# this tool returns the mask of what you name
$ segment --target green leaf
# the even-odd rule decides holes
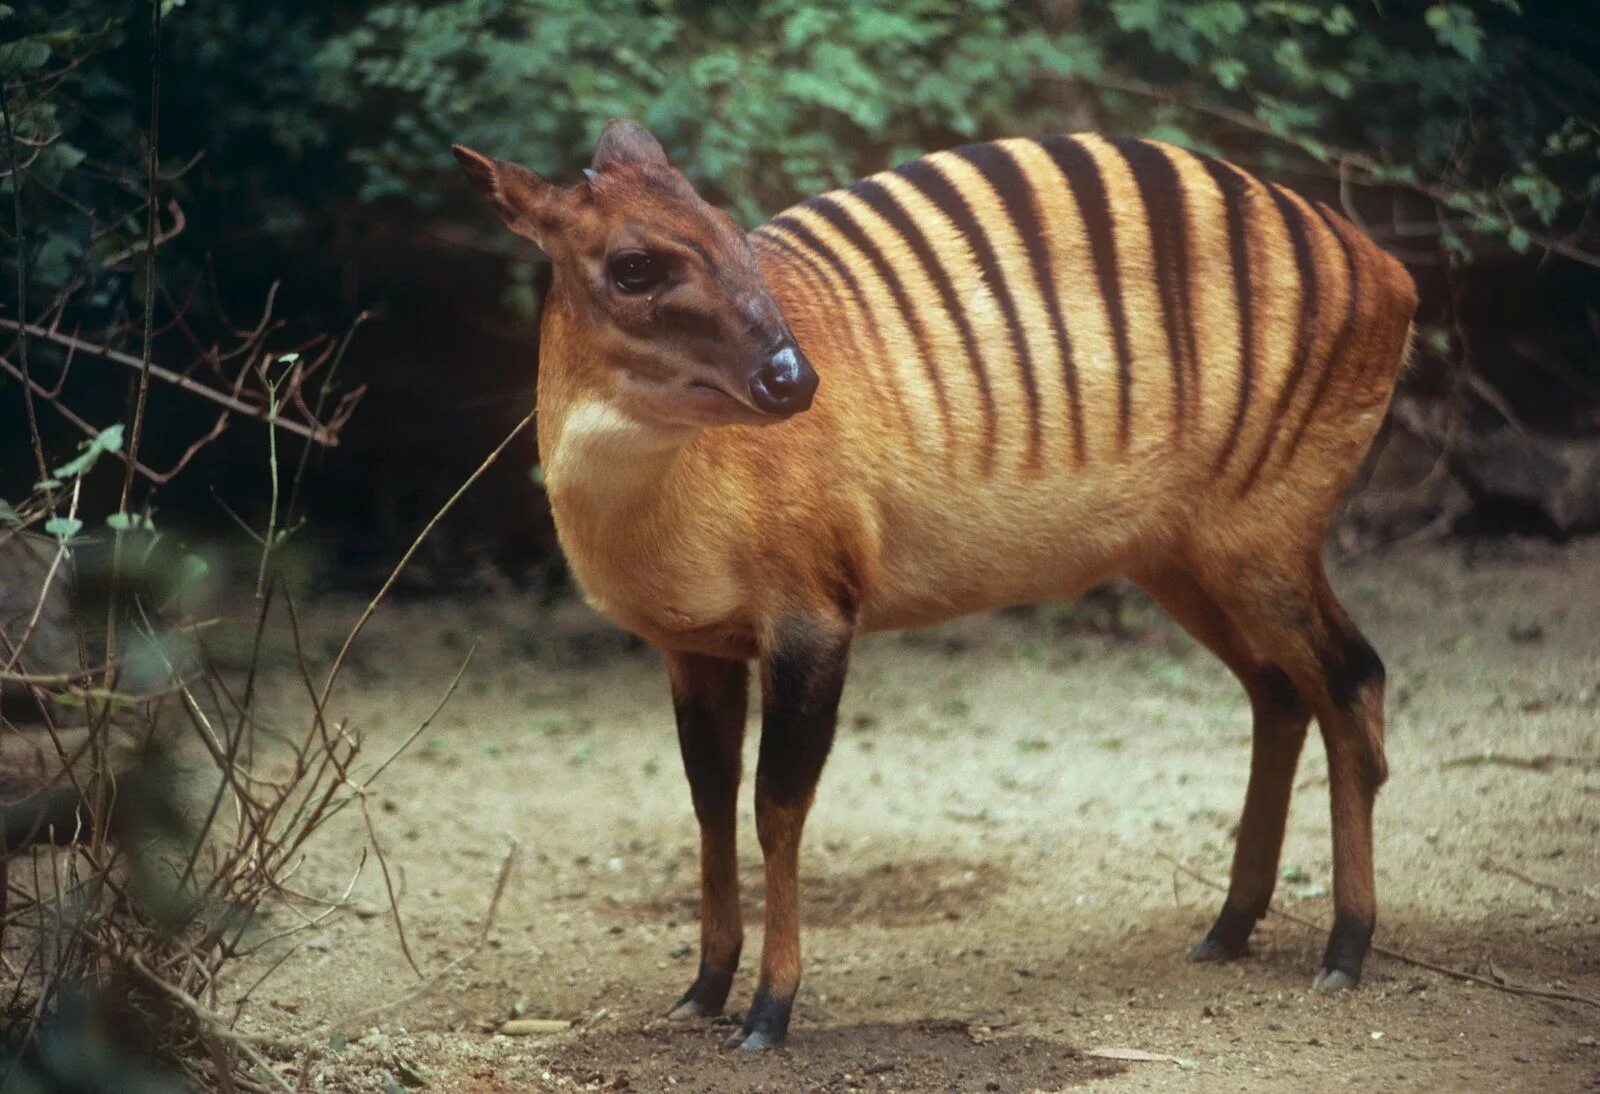
[[[192,554],[183,555],[180,565],[180,581],[184,584],[189,584],[204,578],[209,572],[209,565],[202,557]]]
[[[1357,26],[1355,18],[1349,9],[1343,4],[1336,4],[1323,18],[1323,27],[1330,35],[1343,36],[1350,34]]]
[[[1448,251],[1468,261],[1472,259],[1472,252],[1461,235],[1451,231],[1446,231],[1440,235],[1441,245]]]
[[[1425,22],[1433,30],[1438,42],[1452,49],[1469,62],[1476,64],[1481,58],[1485,32],[1477,22],[1475,14],[1462,4],[1438,4],[1428,9],[1425,15]]]
[[[45,481],[60,485],[56,480],[71,480],[80,478],[90,470],[102,454],[119,452],[123,446],[124,426],[120,423],[107,427],[94,437],[87,440],[80,445],[80,454],[72,460],[53,471],[54,479]]]
[[[78,457],[61,466],[56,468],[53,473],[56,479],[63,480],[70,480],[79,478],[91,468],[98,458],[100,452],[92,447],[85,447]]]
[[[1507,241],[1512,250],[1519,254],[1526,253],[1531,247],[1532,241],[1528,232],[1520,226],[1513,225],[1507,233]]]
[[[71,517],[54,517],[47,521],[44,527],[47,533],[55,536],[60,540],[65,541],[76,535],[83,527],[82,521]]]
[[[1224,58],[1211,61],[1211,71],[1220,86],[1227,90],[1235,90],[1239,87],[1242,80],[1248,73],[1248,66],[1241,60],[1229,58]]]
[[[21,524],[21,519],[11,504],[2,498],[0,498],[0,521],[11,524]]]
[[[20,38],[8,43],[0,44],[0,71],[10,74],[34,71],[48,62],[52,52],[49,45],[37,38]]]

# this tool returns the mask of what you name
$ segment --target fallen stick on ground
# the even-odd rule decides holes
[[[1587,895],[1587,890],[1577,886],[1561,886],[1534,878],[1509,866],[1486,859],[1480,863],[1480,869],[1492,873],[1496,873],[1508,876],[1541,890],[1560,895]]]
[[[1535,771],[1542,771],[1559,766],[1600,766],[1600,756],[1545,754],[1523,757],[1490,752],[1466,755],[1443,762],[1440,769],[1487,765],[1500,765]]]
[[[1449,967],[1374,944],[1371,951],[1402,963],[1432,971],[1456,979],[1478,983],[1509,993],[1575,1003],[1600,1008],[1600,999],[1577,994],[1516,984]],[[1177,871],[1214,890],[1226,892],[1227,887],[1198,872],[1175,857],[1162,852],[1156,852],[1158,857],[1172,864]],[[1268,909],[1269,913],[1308,928],[1324,932],[1328,929],[1321,924],[1287,911],[1275,904],[1271,904]]]
[[[423,982],[399,997],[347,1016],[343,1020],[331,1024],[334,1029],[348,1028],[358,1022],[388,1011],[422,997],[442,984],[445,978],[475,957],[485,945],[496,919],[499,906],[520,848],[519,842],[513,839],[501,864],[484,918],[481,923],[477,938],[467,950],[426,978]]]

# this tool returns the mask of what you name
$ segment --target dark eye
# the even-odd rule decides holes
[[[654,256],[644,252],[634,251],[616,254],[609,260],[608,271],[618,289],[626,293],[634,294],[646,292],[660,285],[666,278],[665,264]]]

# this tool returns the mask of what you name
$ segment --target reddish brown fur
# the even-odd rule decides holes
[[[1233,956],[1271,895],[1298,753],[1314,713],[1329,753],[1337,922],[1323,967],[1326,987],[1354,983],[1375,915],[1371,808],[1384,774],[1382,668],[1335,598],[1323,572],[1320,544],[1332,510],[1376,432],[1405,353],[1417,294],[1403,267],[1335,213],[1179,150],[1099,141],[1009,142],[946,154],[793,209],[748,237],[697,197],[642,130],[615,122],[602,140],[591,181],[563,192],[519,168],[460,153],[491,206],[550,253],[556,272],[542,327],[539,431],[549,496],[571,568],[595,607],[666,650],[702,835],[703,975],[684,1002],[688,1014],[718,1009],[741,944],[729,774],[715,762],[743,735],[731,667],[759,658],[767,704],[756,812],[768,883],[761,981],[745,1048],[781,1040],[800,969],[797,854],[820,756],[803,755],[806,741],[832,735],[832,704],[808,701],[838,682],[850,636],[1047,596],[1069,596],[1112,575],[1128,574],[1239,677],[1253,704],[1256,743],[1228,905],[1196,957]],[[791,333],[822,379],[811,410],[774,421],[742,394],[757,345]],[[606,283],[605,261],[620,245],[660,248],[677,273],[658,295],[627,296]],[[773,666],[797,632],[815,637],[817,668],[790,657],[803,716],[775,708]],[[1155,286],[1176,275],[1186,281],[1195,360],[1178,368],[1169,295]],[[1152,171],[1169,174],[1183,201],[1159,206],[1146,188]],[[1159,214],[1165,239],[1182,232],[1189,268],[1154,250]],[[1019,178],[1044,243],[1016,230]],[[965,205],[985,240],[951,230]],[[1073,353],[1049,340],[1058,318],[1073,334]],[[1111,342],[1120,330],[1130,360],[1119,364]],[[808,771],[792,788],[782,776],[794,764]]]

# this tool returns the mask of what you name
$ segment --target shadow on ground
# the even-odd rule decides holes
[[[673,1086],[696,1091],[845,1091],[868,1085],[877,1091],[1007,1091],[1056,1090],[1115,1075],[1123,1066],[1111,1061],[1086,1057],[1076,1049],[1024,1036],[1007,1036],[955,1021],[845,1025],[810,1029],[790,1047],[760,1055],[722,1051],[721,1044],[735,1026],[731,1017],[707,1026],[660,1022],[641,1028],[605,1032],[576,1040],[552,1070],[590,1088],[655,1090]]]

